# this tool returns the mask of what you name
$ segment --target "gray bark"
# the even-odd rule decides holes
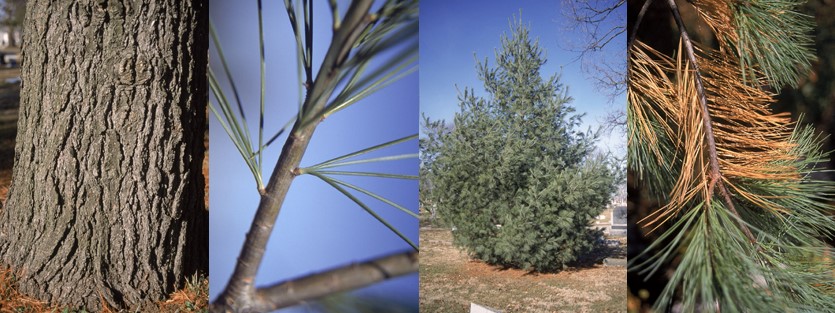
[[[207,97],[206,69],[208,50],[208,3],[204,0],[97,0],[69,1],[31,0],[28,4],[24,26],[21,104],[12,184],[7,205],[0,213],[0,261],[23,273],[19,289],[32,296],[56,304],[100,310],[102,298],[113,308],[139,308],[161,299],[183,284],[185,277],[198,271],[207,272],[208,233],[202,170]]]

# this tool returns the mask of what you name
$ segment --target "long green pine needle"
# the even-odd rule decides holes
[[[265,93],[266,89],[265,82],[265,51],[263,33],[262,0],[257,0],[258,8],[258,18],[259,40],[260,62],[260,104],[259,125],[258,146],[259,148],[257,154],[257,163],[260,171],[262,164],[262,158],[261,147],[263,147],[264,112],[265,108]]]
[[[241,116],[242,121],[246,124],[246,119],[239,93],[233,79],[230,71],[218,36],[213,24],[210,20],[210,33],[212,37],[213,43],[215,46],[225,74],[229,83],[236,101],[238,108],[239,113]]]
[[[386,198],[365,189],[349,183],[327,176],[331,180],[336,183],[358,191],[390,205],[391,206],[398,209],[403,212],[413,217],[418,218],[418,215],[410,210]],[[314,172],[320,174],[325,174],[322,172]]]
[[[385,178],[402,179],[415,180],[419,179],[419,175],[412,175],[390,174],[386,173],[366,172],[342,171],[326,171],[316,170],[317,173],[328,175],[334,175],[355,176],[376,177]]]
[[[415,134],[408,136],[397,139],[374,146],[364,149],[331,159],[309,167],[310,168],[320,168],[325,165],[361,155],[381,149],[390,146],[411,140],[417,139],[418,134]]]
[[[414,250],[419,251],[418,246],[396,228],[387,221],[372,210],[365,204],[357,198],[343,188],[337,183],[330,178],[313,172],[309,173],[321,179],[336,189],[344,195],[354,202],[397,235],[403,240],[409,244]]]

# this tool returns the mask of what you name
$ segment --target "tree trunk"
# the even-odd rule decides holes
[[[101,310],[101,300],[115,308],[135,308],[163,298],[182,284],[187,276],[208,269],[208,218],[204,203],[202,165],[207,97],[206,69],[208,53],[208,3],[204,0],[94,0],[72,1],[32,0],[28,4],[24,26],[21,104],[13,176],[7,207],[0,212],[0,260],[22,273],[20,289],[27,294],[52,303]]]
[[[10,26],[6,28],[9,32],[9,37],[8,46],[11,47],[16,47],[18,44],[15,37],[15,33],[16,27],[12,26]]]

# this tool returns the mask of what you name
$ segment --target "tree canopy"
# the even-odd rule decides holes
[[[511,24],[512,36],[501,35],[501,48],[496,51],[494,68],[486,60],[477,62],[477,72],[486,92],[485,98],[476,94],[472,88],[465,88],[459,96],[460,112],[455,114],[452,128],[440,127],[428,119],[424,122],[426,130],[435,130],[425,140],[437,140],[438,144],[422,143],[422,148],[432,147],[432,151],[423,150],[424,174],[431,179],[431,192],[424,188],[421,195],[436,205],[445,222],[455,227],[455,243],[467,248],[470,254],[491,264],[541,271],[555,271],[593,248],[597,236],[587,226],[608,204],[615,189],[616,173],[609,158],[595,153],[596,132],[578,131],[582,116],[570,104],[573,100],[557,74],[544,79],[540,72],[546,61],[537,40],[531,40],[528,28],[518,20]]]

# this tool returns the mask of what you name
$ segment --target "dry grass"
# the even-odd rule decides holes
[[[420,279],[420,302],[421,312],[467,312],[470,301],[500,310],[505,313],[520,312],[620,312],[625,311],[627,303],[626,269],[622,267],[607,267],[596,265],[586,268],[574,268],[554,274],[540,274],[514,269],[503,269],[470,259],[466,254],[452,245],[452,236],[450,230],[434,228],[421,228],[420,233],[421,245]]]
[[[196,312],[208,312],[208,278],[201,276],[195,276],[187,280],[186,286],[172,293],[168,299],[157,303],[156,307],[133,310],[118,311],[110,307],[102,297],[101,303],[102,307],[101,313],[132,312],[168,312],[173,313]],[[56,305],[52,305],[21,293],[17,288],[18,277],[13,270],[4,267],[0,272],[0,313],[81,313],[86,311]]]
[[[185,287],[172,293],[168,300],[163,301],[158,304],[160,312],[170,312],[174,313],[183,312],[208,312],[209,301],[208,303],[209,282],[208,277],[194,275],[192,278],[188,279]]]
[[[55,310],[58,308],[49,307],[46,303],[24,295],[19,292],[16,287],[17,277],[11,269],[5,268],[0,270],[0,313],[36,312],[50,312]]]

